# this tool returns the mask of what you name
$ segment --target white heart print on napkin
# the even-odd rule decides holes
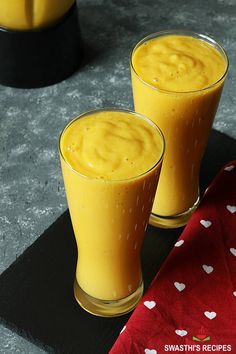
[[[175,243],[175,247],[180,247],[182,244],[183,246],[184,240],[180,240]]]
[[[205,311],[204,314],[207,318],[211,320],[215,318],[215,317],[218,315],[214,312]]]
[[[124,326],[120,332],[120,334],[124,332],[126,328],[126,325],[124,325]]]
[[[230,252],[236,257],[236,249],[234,248],[230,248]]]
[[[226,207],[228,211],[232,214],[234,214],[236,211],[236,206],[228,205]]]
[[[153,301],[144,301],[145,308],[146,307],[149,309],[151,309],[155,307],[156,306],[156,302],[152,300]]]
[[[226,167],[225,166],[224,170],[230,172],[236,167],[233,165],[231,165]]]
[[[174,282],[174,285],[179,292],[180,290],[180,292],[184,290],[186,286],[184,283]]]
[[[182,337],[186,336],[188,332],[186,330],[182,330],[178,329],[174,331],[176,332],[175,333],[180,336]]]
[[[213,272],[214,268],[212,266],[204,265],[206,264],[202,265],[202,267],[207,274],[209,274]]]
[[[212,224],[213,223],[209,220],[206,220],[202,219],[201,221],[200,219],[200,224],[206,228],[209,228]]]
[[[145,354],[157,354],[157,351],[154,349],[149,349],[147,348],[144,350]]]

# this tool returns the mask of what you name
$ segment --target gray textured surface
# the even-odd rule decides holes
[[[4,271],[66,208],[66,203],[57,150],[58,137],[61,130],[71,118],[87,110],[100,107],[113,106],[132,108],[132,99],[129,68],[129,53],[134,44],[146,34],[166,29],[186,29],[210,35],[224,46],[228,54],[230,62],[230,69],[219,109],[213,126],[218,130],[236,139],[236,0],[187,0],[168,1],[164,0],[83,0],[79,2],[80,18],[83,37],[89,53],[87,63],[72,77],[56,85],[39,89],[28,90],[14,89],[0,86],[0,120],[1,124],[0,139],[0,272]],[[0,335],[0,353],[8,354],[13,353],[44,353],[40,349],[1,326]]]

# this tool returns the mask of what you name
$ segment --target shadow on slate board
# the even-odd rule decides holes
[[[78,306],[73,297],[73,284],[76,261],[76,248],[68,210],[36,240],[0,277],[0,319],[4,325],[51,353],[81,354],[107,353],[116,339],[120,331],[129,318],[130,314],[115,318],[101,318],[90,315]],[[150,283],[181,233],[182,229],[163,230],[148,226],[142,253],[143,274],[146,289]],[[201,172],[201,191],[205,189],[222,166],[231,160],[236,158],[236,141],[223,134],[213,130],[209,142],[206,154],[203,160]]]

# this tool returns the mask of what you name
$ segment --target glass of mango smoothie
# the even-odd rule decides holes
[[[201,161],[206,147],[209,135],[217,109],[228,67],[228,58],[223,48],[212,39],[204,35],[183,31],[165,31],[152,34],[140,41],[132,51],[131,60],[131,71],[133,95],[135,111],[143,114],[155,122],[163,132],[166,142],[166,150],[161,173],[150,219],[150,223],[156,226],[167,228],[184,226],[199,203],[199,173]]]
[[[62,169],[68,204],[78,250],[78,256],[74,286],[74,294],[77,301],[85,310],[98,316],[117,316],[131,311],[136,305],[143,293],[143,284],[140,257],[141,247],[153,204],[165,147],[164,138],[158,127],[150,120],[139,114],[130,111],[115,109],[101,109],[82,114],[70,122],[64,129],[61,135],[59,145]]]

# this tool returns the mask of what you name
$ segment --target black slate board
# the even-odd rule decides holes
[[[82,354],[107,353],[116,339],[123,326],[131,314],[115,318],[101,318],[90,315],[79,307],[73,297],[73,284],[76,259],[76,248],[68,210],[36,240],[0,277],[0,318],[2,323],[50,353]],[[147,230],[142,253],[143,272],[146,289],[181,233],[183,229],[162,230],[149,226]],[[236,141],[223,134],[213,130],[209,142],[202,166],[201,175],[201,190],[205,189],[217,172],[223,165],[236,157]]]

